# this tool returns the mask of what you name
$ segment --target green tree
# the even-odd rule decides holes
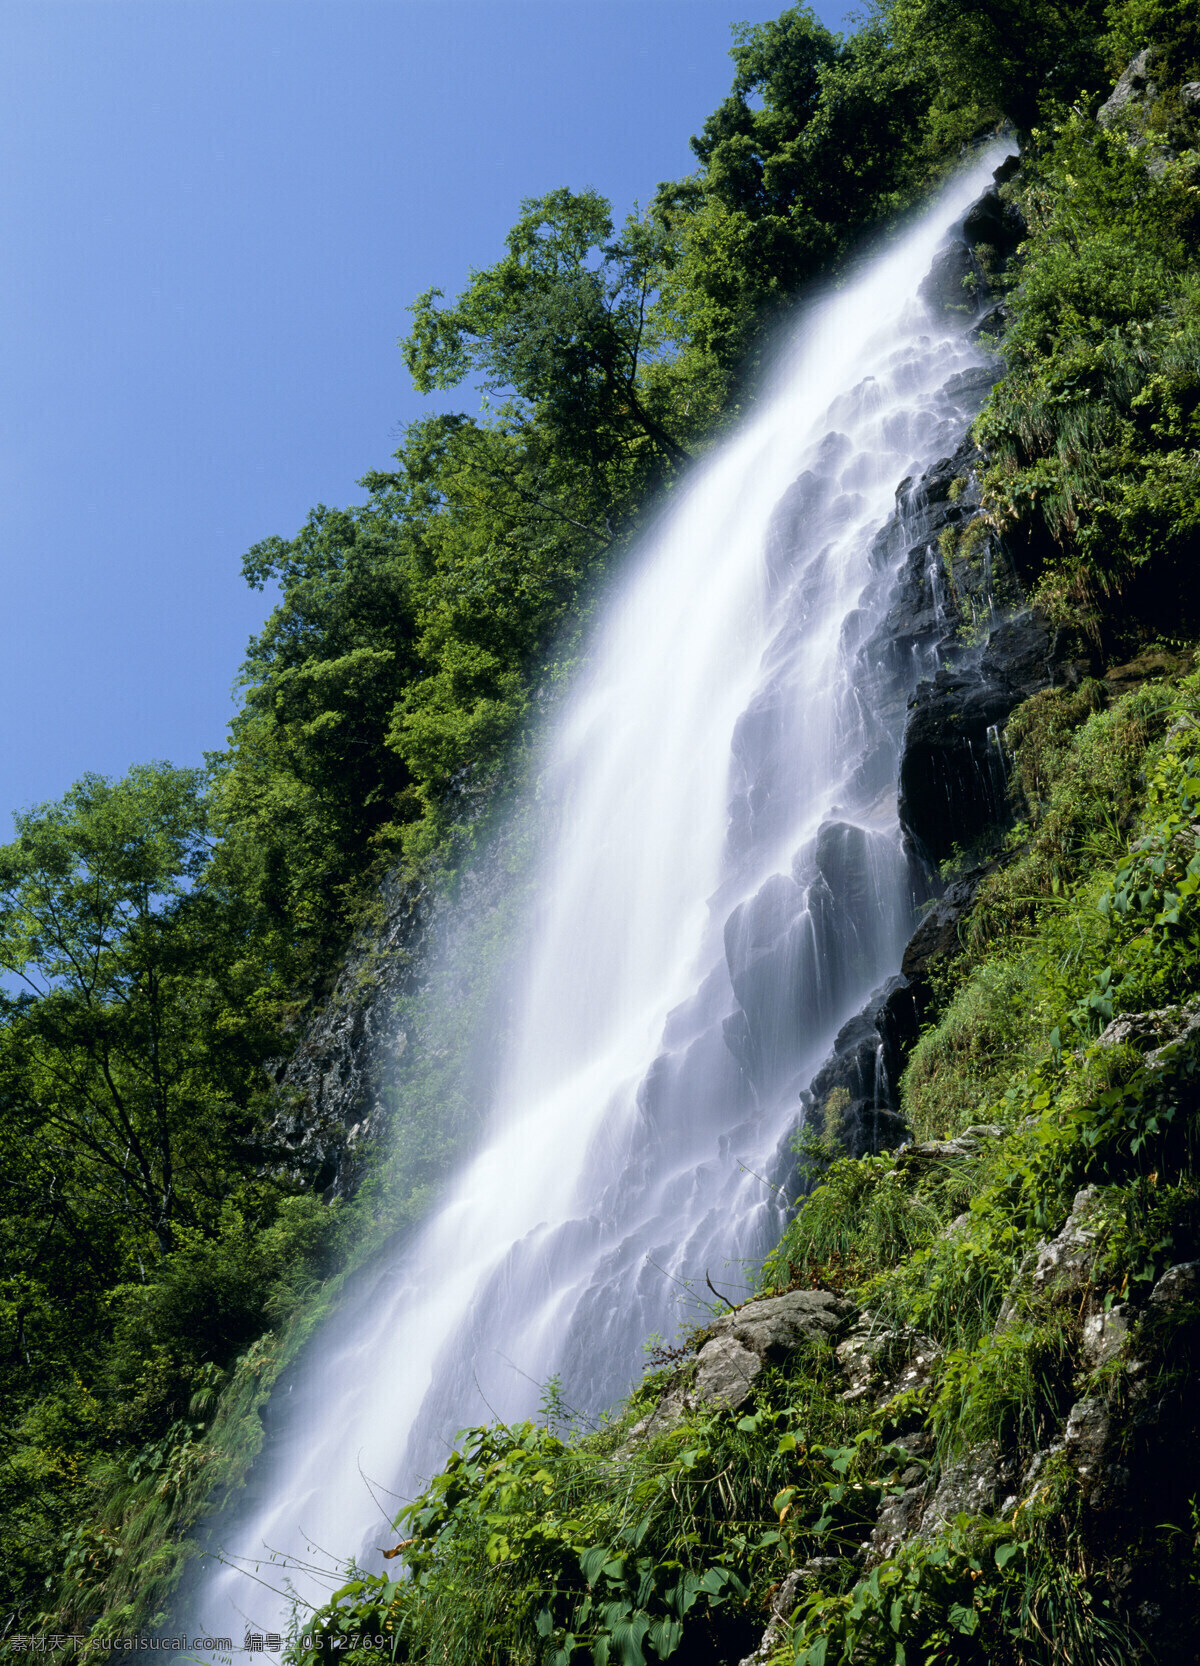
[[[957,111],[961,136],[968,137],[971,129],[1007,117],[1027,133],[1045,106],[1077,97],[1082,88],[1096,89],[1106,81],[1102,46],[1106,12],[1103,0],[969,0],[884,0],[878,14],[902,58],[926,81],[949,137],[955,127],[950,114]]]
[[[521,215],[507,237],[507,253],[495,266],[474,272],[467,289],[451,307],[438,307],[443,291],[429,289],[412,304],[416,322],[401,348],[417,389],[454,388],[473,372],[486,393],[504,395],[523,420],[543,424],[555,441],[604,468],[624,449],[647,444],[673,465],[686,461],[687,453],[668,428],[666,414],[643,384],[643,366],[668,346],[655,331],[652,303],[666,253],[656,224],[632,219],[616,241],[608,202],[591,189],[576,194],[564,188],[522,203]]]
[[[414,585],[421,563],[421,514],[403,514],[377,498],[352,510],[313,509],[296,537],[263,539],[245,555],[242,572],[255,589],[277,581],[282,596],[248,651],[241,674],[242,706],[232,725],[229,749],[213,758],[213,827],[220,840],[209,881],[233,909],[243,909],[267,967],[304,995],[311,971],[331,967],[342,944],[350,900],[378,855],[374,842],[381,827],[404,816],[398,800],[411,781],[406,768],[384,744],[391,713],[400,692],[417,671]]]
[[[883,23],[876,18],[845,41],[832,34],[806,5],[793,6],[768,23],[735,28],[734,79],[730,93],[691,142],[701,168],[689,179],[660,186],[652,210],[675,252],[665,265],[660,307],[682,344],[681,366],[706,393],[701,403],[711,412],[719,408],[729,387],[748,380],[758,368],[758,353],[780,317],[813,282],[835,271],[866,234],[911,200],[930,174],[925,128],[931,89],[896,50]]]
[[[43,1162],[58,1154],[63,1166],[63,1211],[71,1212],[73,1192],[99,1186],[113,1211],[149,1230],[164,1254],[173,1246],[176,1222],[187,1207],[179,1185],[180,1162],[201,1156],[209,1117],[198,1091],[186,987],[196,944],[181,927],[191,886],[208,857],[201,773],[156,764],[137,767],[119,783],[87,775],[61,799],[16,816],[17,839],[0,850],[0,965],[22,992],[6,996],[0,1083],[14,1116],[50,1140]]]

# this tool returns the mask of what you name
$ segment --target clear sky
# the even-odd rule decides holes
[[[592,184],[622,213],[694,163],[686,143],[730,86],[730,23],[777,16],[780,0],[7,0],[0,7],[0,308],[4,322],[0,415],[4,747],[0,759],[0,840],[8,837],[8,811],[59,795],[85,770],[121,775],[133,762],[161,758],[188,765],[223,743],[239,661],[270,600],[245,588],[239,558],[260,537],[295,532],[312,504],[358,502],[357,477],[387,463],[402,424],[421,411],[396,346],[411,298],[433,283],[454,295],[472,266],[492,263],[523,196]],[[816,10],[836,28],[846,7],[826,0]]]

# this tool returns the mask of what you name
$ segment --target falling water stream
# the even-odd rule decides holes
[[[736,1285],[778,1238],[782,1216],[768,1177],[797,1119],[798,1099],[843,1023],[896,968],[913,922],[912,880],[896,816],[898,672],[869,651],[905,541],[876,537],[895,507],[897,485],[957,445],[974,410],[955,393],[955,374],[984,361],[962,325],[935,320],[916,294],[941,241],[987,184],[1004,151],[993,148],[962,174],[894,246],[807,314],[783,352],[775,378],[737,434],[694,470],[634,557],[594,641],[589,670],[551,737],[539,811],[550,825],[509,1041],[483,1141],[424,1228],[379,1269],[377,1281],[318,1337],[236,1513],[218,1525],[224,1556],[199,1592],[195,1619],[217,1635],[286,1628],[285,1583],[308,1603],[329,1592],[304,1566],[357,1555],[376,1572],[388,1515],[439,1466],[454,1431],[469,1422],[529,1415],[553,1375],[567,1404],[590,1415],[615,1402],[638,1376],[644,1338],[677,1329],[679,1282]]]

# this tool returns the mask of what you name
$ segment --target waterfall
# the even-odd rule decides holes
[[[806,1087],[840,1027],[896,968],[913,923],[913,888],[897,819],[897,771],[905,698],[921,667],[872,650],[906,540],[878,536],[894,509],[898,484],[956,445],[973,413],[953,378],[985,359],[962,325],[935,320],[916,294],[940,243],[988,183],[1002,150],[980,157],[895,244],[808,312],[783,350],[775,378],[735,436],[694,469],[632,559],[596,635],[585,675],[550,738],[537,813],[549,832],[487,1135],[429,1221],[324,1331],[287,1402],[271,1407],[275,1432],[235,1518],[219,1526],[228,1565],[214,1569],[198,1595],[196,1619],[215,1634],[286,1628],[287,1602],[271,1590],[290,1583],[304,1602],[322,1601],[329,1588],[300,1565],[357,1555],[375,1573],[397,1504],[437,1468],[457,1427],[535,1410],[541,1384],[557,1375],[565,1404],[594,1415],[620,1397],[639,1375],[644,1338],[676,1331],[680,1283],[741,1291],[783,1224],[772,1187]]]

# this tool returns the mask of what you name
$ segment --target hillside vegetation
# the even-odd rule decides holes
[[[1185,1019],[1196,996],[1200,711],[1188,651],[1200,624],[1192,564],[1200,519],[1199,27],[1190,4],[890,1],[839,40],[801,6],[735,36],[733,90],[693,141],[698,167],[621,225],[594,191],[563,189],[524,203],[503,249],[454,301],[432,289],[416,299],[402,351],[418,389],[482,389],[482,411],[420,420],[356,507],[316,507],[294,538],[268,537],[244,557],[248,583],[278,582],[280,601],[247,655],[239,716],[204,774],[151,763],[23,814],[0,858],[1,1337],[8,1363],[0,1476],[0,1591],[8,1632],[122,1633],[158,1623],[194,1546],[194,1522],[245,1471],[270,1383],[328,1306],[346,1267],[434,1193],[470,1130],[439,1128],[436,1093],[414,1101],[404,1159],[349,1201],[328,1202],[274,1148],[274,1077],[376,910],[380,879],[447,889],[486,830],[488,806],[520,786],[527,735],[576,667],[590,611],[649,512],[747,405],[780,320],[904,215],[968,143],[1012,119],[1024,143],[1012,194],[1029,230],[1006,297],[1005,373],[980,420],[985,515],[1081,669],[1072,686],[1035,696],[1009,726],[1014,822],[975,903],[903,1082],[905,1113],[925,1151],[846,1162],[809,1137],[819,1183],[763,1272],[763,1290],[826,1289],[868,1315],[892,1352],[857,1399],[828,1338],[769,1368],[735,1412],[694,1403],[674,1426],[630,1436],[685,1367],[673,1362],[599,1433],[566,1430],[551,1392],[545,1425],[476,1430],[398,1530],[411,1579],[354,1578],[320,1622],[317,1654],[368,1630],[409,1661],[734,1661],[754,1647],[784,1576],[810,1565],[770,1645],[786,1661],[1134,1659],[1157,1604],[1193,1648],[1199,1478],[1184,1406],[1194,1365],[1197,1292],[1149,1304],[1161,1273],[1200,1254],[1192,1153],[1196,1043]],[[1138,1418],[1180,1433],[1162,1504],[1121,1530],[1051,1437],[1083,1399],[1130,1433],[1124,1465],[1160,1462]],[[1010,1508],[960,1510],[934,1532],[861,1554],[886,1507],[992,1443],[1015,1465]],[[1087,1275],[1067,1291],[1033,1271],[1086,1188]],[[1122,69],[1147,51],[1142,90],[1108,126],[1094,119]],[[1129,1340],[1099,1358],[1086,1327],[1118,1309]],[[891,1390],[916,1353],[932,1362],[907,1389]],[[990,1130],[937,1153],[973,1124]]]

